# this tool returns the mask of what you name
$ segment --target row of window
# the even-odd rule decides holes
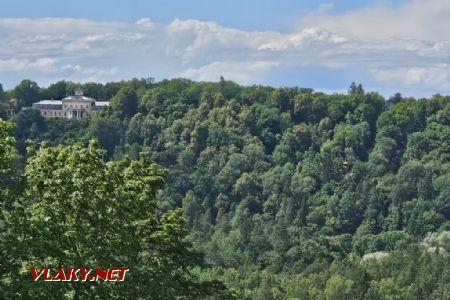
[[[60,117],[62,116],[62,112],[58,111],[59,112],[55,111],[49,111],[47,115],[47,111],[42,111],[42,115],[45,116],[49,116]],[[66,111],[65,113],[64,111],[64,117],[68,116],[67,115]],[[89,114],[90,113],[85,114],[88,116]],[[78,115],[81,116],[83,115]]]
[[[79,108],[84,108],[84,107],[83,105],[79,105],[80,106],[78,107],[78,105],[74,105],[75,106],[71,105],[70,104],[70,108]],[[65,104],[64,103],[64,108],[68,108],[69,105]],[[85,108],[87,109],[89,109],[89,105],[86,105]]]
[[[48,116],[60,116],[62,115],[61,112],[55,112],[49,111],[48,114]],[[43,111],[43,115],[46,116],[47,116],[47,112],[45,111]],[[66,113],[64,113],[64,116],[66,116]]]

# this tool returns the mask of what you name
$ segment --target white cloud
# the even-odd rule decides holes
[[[10,59],[6,59],[4,60],[0,59],[0,72],[25,72],[30,71],[49,72],[54,70],[54,66],[57,60],[52,58],[38,58],[34,60],[24,59],[19,59],[14,58]]]
[[[411,86],[420,85],[427,87],[440,86],[444,88],[450,88],[450,66],[447,64],[434,65],[436,66],[424,67],[398,68],[387,70],[378,69],[370,70],[377,80],[386,84],[395,84],[400,83]]]
[[[289,32],[267,31],[251,31],[225,27],[215,22],[176,19],[167,24],[157,23],[146,17],[131,23],[117,22],[101,22],[83,19],[0,19],[0,35],[2,39],[0,50],[0,82],[15,72],[16,77],[39,79],[44,71],[46,81],[62,79],[83,81],[96,80],[103,82],[134,77],[154,77],[158,79],[183,76],[199,80],[217,80],[221,76],[242,83],[270,82],[270,77],[275,71],[279,74],[288,69],[317,68],[339,70],[364,74],[371,85],[381,89],[385,86],[416,89],[420,86],[436,92],[450,91],[450,72],[447,64],[450,60],[450,21],[450,1],[438,0],[413,0],[399,7],[373,6],[338,14],[333,12],[335,4],[323,2],[313,14],[302,18],[296,29]],[[324,71],[323,80],[328,80]]]
[[[320,15],[315,14],[301,20],[300,27],[314,27],[342,34],[351,37],[361,39],[414,39],[439,41],[443,39],[447,39],[450,28],[450,23],[447,21],[450,16],[450,1],[446,0],[413,0],[400,7],[395,8],[388,6],[371,6],[341,14],[328,14],[324,13]]]
[[[259,80],[263,79],[265,74],[272,69],[280,65],[274,62],[260,61],[254,61],[252,62],[214,62],[195,69],[191,68],[180,74],[184,77],[200,81],[217,81],[222,76],[227,79],[232,79],[245,84],[257,84]]]
[[[340,44],[346,42],[347,40],[345,37],[334,34],[328,31],[322,31],[315,28],[306,28],[297,33],[286,35],[280,35],[259,46],[257,50],[274,50],[278,51],[291,49],[292,50],[306,48],[311,46],[315,44],[317,45],[319,44],[323,47],[329,44]]]
[[[118,73],[117,67],[108,68],[90,67],[84,67],[80,65],[73,65],[69,64],[61,67],[61,69],[66,75],[74,80],[79,81],[85,81],[104,82],[109,80],[113,80]]]
[[[150,18],[143,18],[139,20],[134,24],[147,28],[154,28],[156,25],[152,22],[151,22]]]

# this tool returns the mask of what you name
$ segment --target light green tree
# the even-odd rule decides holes
[[[0,207],[5,209],[5,205],[8,205],[8,200],[11,196],[11,177],[13,173],[13,166],[16,154],[16,151],[14,147],[15,141],[13,134],[13,123],[4,121],[0,118]]]
[[[223,286],[217,282],[200,282],[190,269],[201,262],[201,256],[192,250],[190,244],[184,240],[187,233],[180,209],[163,214],[159,212],[156,193],[163,185],[165,172],[149,162],[145,154],[137,161],[125,160],[106,163],[103,159],[106,151],[98,149],[94,141],[87,149],[79,145],[51,147],[42,146],[40,150],[29,158],[25,171],[27,185],[24,194],[19,200],[7,224],[1,255],[8,263],[3,265],[1,279],[4,285],[3,297],[14,299],[20,298],[33,299],[81,299],[97,297],[115,299],[196,299],[212,294],[226,294]],[[30,272],[31,267],[39,269],[47,267],[53,270],[81,267],[94,268],[126,267],[130,270],[125,282],[55,282],[51,284],[42,281],[32,282]]]

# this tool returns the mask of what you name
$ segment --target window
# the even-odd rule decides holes
[[[44,110],[43,115],[46,115],[46,112]]]
[[[70,108],[72,108],[72,105],[70,105]]]

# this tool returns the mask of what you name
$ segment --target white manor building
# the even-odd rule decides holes
[[[109,102],[99,101],[89,97],[84,96],[82,90],[76,90],[74,96],[70,96],[62,99],[63,100],[42,100],[38,102],[32,104],[32,108],[40,111],[42,116],[46,118],[54,118],[75,119],[79,119],[87,117],[93,113],[97,112],[109,105]]]

